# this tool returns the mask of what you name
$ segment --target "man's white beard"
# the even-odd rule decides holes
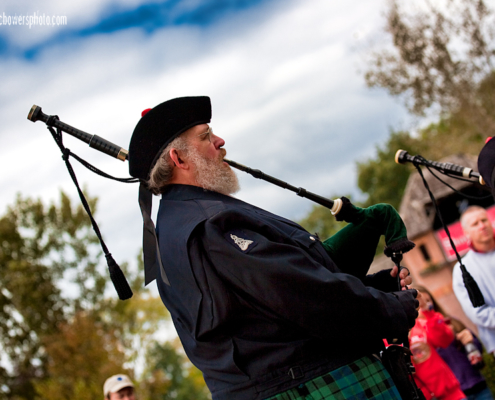
[[[220,159],[215,160],[204,157],[194,148],[190,148],[188,154],[196,169],[196,179],[197,183],[200,187],[226,195],[234,194],[240,190],[238,179],[234,171],[229,167],[224,165]]]

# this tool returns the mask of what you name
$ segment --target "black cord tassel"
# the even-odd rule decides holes
[[[463,264],[461,262],[460,266],[462,273],[463,281],[467,291],[473,307],[482,307],[485,303],[484,297],[479,288],[476,282]]]
[[[110,277],[120,299],[122,300],[126,300],[132,297],[133,293],[121,269],[114,259],[110,253],[104,255],[106,257],[110,275]]]

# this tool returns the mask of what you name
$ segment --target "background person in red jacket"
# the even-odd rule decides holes
[[[455,339],[447,348],[436,348],[438,353],[451,369],[461,385],[461,389],[467,397],[468,400],[493,400],[493,397],[480,370],[484,366],[483,359],[481,354],[483,350],[480,342],[476,336],[460,321],[447,314],[436,302],[433,296],[428,292],[426,288],[415,286],[420,293],[424,293],[430,298],[433,305],[433,310],[440,313],[444,316],[446,322],[453,330],[455,335]]]
[[[413,354],[413,361],[416,371],[414,377],[417,384],[423,392],[427,400],[434,398],[440,400],[459,400],[467,398],[461,389],[459,382],[450,368],[440,356],[435,349],[448,347],[453,341],[455,336],[453,330],[447,323],[442,314],[434,311],[432,299],[427,292],[421,292],[420,288],[416,288],[421,294],[418,298],[420,304],[419,315],[414,326],[409,333],[410,348]]]

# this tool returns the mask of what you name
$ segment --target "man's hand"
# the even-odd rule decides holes
[[[471,332],[467,329],[464,329],[456,335],[457,340],[458,340],[464,345],[473,341],[473,336]]]
[[[400,279],[401,290],[406,290],[408,285],[412,284],[412,277],[411,277],[408,269],[404,267],[401,267],[401,270],[399,275]],[[398,277],[397,276],[398,270],[398,266],[394,266],[389,274],[394,278]]]

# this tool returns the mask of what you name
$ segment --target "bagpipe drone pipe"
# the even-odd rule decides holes
[[[484,186],[486,181],[495,182],[495,180],[491,179],[493,167],[495,167],[495,153],[487,155],[491,168],[484,168],[489,171],[490,179],[485,180],[483,176],[470,168],[446,162],[440,162],[428,160],[419,155],[411,156],[406,150],[398,150],[395,155],[395,163],[402,164],[409,162],[413,164],[417,170],[429,195],[437,215],[448,238],[451,246],[454,251],[461,270],[464,284],[466,288],[473,307],[482,307],[485,303],[484,298],[476,282],[468,271],[464,265],[451,236],[448,228],[444,221],[435,199],[421,168],[422,166],[429,170],[432,175],[440,181],[454,190],[455,190],[431,171],[435,170],[445,175],[455,179],[466,180],[473,178]],[[478,166],[482,160],[483,150],[478,160]],[[484,173],[486,178],[488,173]]]

